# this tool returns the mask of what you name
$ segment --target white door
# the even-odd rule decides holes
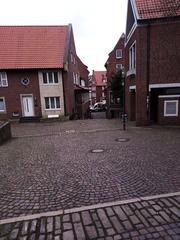
[[[23,96],[22,98],[23,112],[25,117],[32,116],[34,116],[33,101],[33,97],[31,96]]]

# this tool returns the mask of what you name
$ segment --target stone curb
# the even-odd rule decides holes
[[[74,208],[62,210],[48,212],[36,214],[29,215],[25,216],[21,216],[7,219],[0,220],[0,225],[18,222],[22,221],[26,221],[36,219],[43,217],[50,217],[59,215],[68,214],[85,211],[97,209],[102,208],[110,207],[132,203],[144,201],[149,201],[154,199],[165,198],[176,196],[180,196],[180,192],[177,192],[173,193],[163,194],[145,197],[136,198],[127,200],[118,201],[114,202],[104,203],[87,206],[80,207],[78,208]]]
[[[101,129],[85,130],[81,131],[73,130],[65,130],[58,132],[60,133],[42,134],[27,135],[17,136],[13,136],[14,139],[19,138],[28,138],[37,137],[52,136],[62,136],[63,133],[68,134],[83,133],[90,133],[103,132],[114,131],[118,131],[116,130],[120,131],[123,129],[119,128],[114,128],[112,129]]]

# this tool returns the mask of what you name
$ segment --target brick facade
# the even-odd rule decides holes
[[[0,82],[0,88],[1,106],[3,103],[1,98],[5,99],[6,112],[0,111],[0,118],[4,119],[9,118],[20,118],[24,116],[22,104],[22,94],[30,97],[30,103],[27,103],[28,108],[32,106],[30,116],[41,117],[44,112],[41,108],[45,109],[44,97],[60,97],[60,102],[61,106],[56,107],[55,100],[51,99],[53,108],[48,107],[45,117],[49,115],[48,111],[54,115],[58,116],[63,115],[72,115],[75,111],[76,106],[75,99],[75,84],[80,85],[80,71],[78,61],[79,59],[76,53],[76,51],[72,27],[70,24],[67,26],[23,26],[16,27],[12,26],[8,27],[1,27],[0,36],[0,45],[2,46],[8,47],[7,52],[4,48],[0,52],[1,60],[5,58],[5,61],[0,61],[0,72],[7,72],[8,86],[6,87],[2,87]],[[56,71],[59,75],[59,83],[52,84],[54,75],[52,75],[50,84],[43,84],[43,79],[42,71]],[[31,81],[26,86],[21,83],[21,78],[27,78]],[[29,38],[26,33],[27,31],[31,33]],[[40,78],[38,72],[41,72],[41,80]],[[11,40],[13,35],[13,43]],[[18,42],[20,38],[22,41]],[[52,37],[51,41],[48,40]]]
[[[123,33],[120,38],[114,48],[109,54],[109,57],[105,64],[105,66],[107,70],[107,94],[106,98],[107,104],[107,118],[116,118],[120,117],[122,110],[120,107],[120,103],[117,103],[114,99],[114,103],[111,99],[111,95],[110,80],[118,71],[119,70],[117,67],[118,64],[122,64],[121,65],[123,69],[125,66],[125,49],[124,45],[125,41],[125,36]],[[121,58],[117,58],[116,56],[116,52],[117,50],[121,50],[122,51],[122,55]]]
[[[6,70],[8,82],[8,87],[0,87],[0,97],[4,97],[5,99],[6,112],[0,114],[0,118],[3,119],[12,118],[16,118],[15,116],[13,117],[13,113],[18,117],[22,117],[23,115],[22,111],[21,94],[26,95],[31,94],[33,95],[34,111],[34,115],[37,116],[41,117],[41,105],[39,88],[38,71],[36,70]],[[22,78],[29,78],[29,84],[26,86],[21,83]]]
[[[180,39],[180,18],[164,18],[162,19],[152,19],[148,21],[139,21],[134,32],[126,43],[126,69],[127,73],[126,82],[126,110],[130,120],[136,120],[136,125],[148,125],[151,123],[168,124],[173,123],[180,124],[179,118],[167,117],[163,119],[163,115],[158,111],[162,111],[162,105],[158,99],[158,96],[164,94],[180,94],[180,67],[179,69],[180,57],[179,45]],[[136,47],[136,66],[135,73],[131,73],[129,70],[129,49],[135,41]],[[136,100],[134,105],[132,98]],[[134,112],[132,108],[136,110]]]

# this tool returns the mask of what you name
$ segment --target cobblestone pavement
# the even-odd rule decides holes
[[[129,127],[127,131],[123,133],[120,120],[112,120],[98,119],[96,120],[78,121],[59,123],[15,124],[12,125],[12,129],[14,138],[0,147],[0,219],[4,219],[26,215],[90,205],[99,203],[110,202],[139,197],[180,191],[180,128],[141,128]],[[97,153],[92,153],[92,149],[101,149],[105,152]]]
[[[162,240],[180,240],[180,192],[176,195],[172,196],[162,196],[157,198],[137,199],[125,203],[116,203],[99,206],[92,206],[88,209],[86,208],[66,210],[63,214],[36,218],[30,220],[26,219],[23,221],[17,221],[13,223],[0,225],[0,240],[12,240],[16,239],[25,240],[33,240],[37,239],[42,240],[46,239],[49,240],[87,240],[91,239],[102,240],[118,240],[122,239],[141,240],[145,240],[149,239],[153,240],[157,239]]]

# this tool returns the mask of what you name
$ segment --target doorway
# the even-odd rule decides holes
[[[33,101],[33,96],[31,95],[22,95],[22,112],[24,117],[29,117],[34,116],[34,112]]]

